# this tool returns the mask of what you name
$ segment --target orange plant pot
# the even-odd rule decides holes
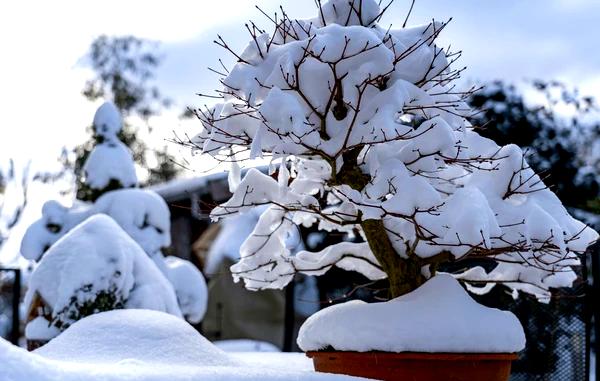
[[[508,381],[510,374],[511,362],[517,358],[517,354],[509,353],[458,354],[452,353],[415,353],[411,352],[399,353],[380,352],[310,351],[306,355],[313,359],[315,370],[321,372],[350,375],[388,381]]]

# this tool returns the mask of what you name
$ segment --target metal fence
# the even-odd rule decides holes
[[[600,380],[600,369],[590,369],[592,354],[600,352],[600,340],[593,340],[600,335],[600,318],[594,319],[594,315],[600,317],[600,281],[592,282],[600,279],[600,251],[596,247],[582,258],[582,265],[578,272],[579,277],[572,288],[556,290],[550,302],[546,304],[538,302],[534,297],[522,293],[515,300],[505,287],[495,287],[489,294],[473,297],[480,303],[488,306],[511,311],[518,317],[526,332],[527,348],[519,354],[519,359],[512,364],[511,381],[579,381]],[[367,301],[374,301],[372,289],[366,288],[357,289],[362,282],[366,283],[365,278],[345,282],[339,273],[338,276],[324,277],[320,284],[324,298],[338,302],[347,300],[343,296],[355,291],[350,299],[358,298]]]
[[[489,306],[512,311],[519,319],[524,328],[527,341],[527,347],[519,356],[518,360],[513,363],[511,381],[589,381],[590,365],[592,316],[590,288],[583,275],[571,289],[558,290],[549,303],[544,305],[528,295],[521,295],[516,300],[499,287],[487,296],[477,298],[479,302]]]

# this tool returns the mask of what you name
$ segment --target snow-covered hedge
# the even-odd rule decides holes
[[[22,240],[21,253],[25,258],[38,261],[48,248],[73,228],[91,215],[102,213],[111,216],[151,257],[170,245],[170,213],[167,205],[163,199],[154,192],[141,189],[122,189],[105,193],[94,203],[75,202],[74,206],[70,208],[62,205],[55,201],[49,201],[43,206],[41,218],[30,226]]]
[[[259,205],[268,205],[251,235],[241,247],[241,261],[232,267],[233,275],[252,289],[284,287],[296,273],[321,274],[333,266],[357,271],[372,279],[388,277],[393,297],[416,289],[434,274],[439,264],[471,258],[494,261],[497,265],[489,272],[478,266],[457,276],[465,281],[488,283],[490,287],[499,282],[547,301],[552,287],[569,286],[576,277],[572,267],[579,265],[578,257],[599,235],[572,217],[529,165],[520,148],[514,145],[501,146],[479,135],[468,119],[473,112],[464,101],[471,91],[460,91],[453,82],[463,72],[452,65],[459,55],[437,46],[435,42],[448,23],[436,22],[412,27],[392,28],[379,22],[385,11],[373,0],[330,0],[322,5],[313,19],[294,19],[285,14],[272,19],[274,32],[266,32],[255,26],[249,28],[252,39],[241,53],[235,53],[237,62],[222,79],[221,101],[210,108],[196,110],[204,128],[190,143],[209,155],[229,160],[243,159],[243,150],[250,158],[269,157],[277,179],[252,169],[241,179],[238,170],[232,170],[229,182],[234,196],[211,213],[214,220],[249,211]],[[317,253],[305,251],[293,256],[284,242],[295,225],[315,225],[324,230],[359,231],[366,243],[340,243]],[[218,40],[228,51],[232,49],[222,40]]]
[[[26,327],[27,339],[46,340],[51,338],[85,316],[104,311],[125,308],[141,308],[162,311],[182,317],[174,290],[170,283],[136,242],[130,237],[109,216],[98,214],[90,217],[70,231],[53,245],[45,254],[30,277],[25,302],[28,309],[40,309],[29,312],[38,317]]]

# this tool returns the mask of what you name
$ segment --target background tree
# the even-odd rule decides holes
[[[5,190],[6,184],[6,180],[3,172],[0,168],[0,195],[3,195]]]
[[[45,183],[50,180],[41,174],[30,175],[31,161],[28,161],[22,168],[18,169],[13,159],[9,159],[8,163],[8,167],[5,172],[6,174],[0,177],[0,248],[8,238],[12,229],[16,226],[21,219],[24,210],[28,203],[28,190],[31,182],[40,180]]]
[[[124,117],[124,124],[118,139],[131,149],[136,164],[146,172],[143,185],[158,183],[172,179],[177,173],[177,168],[165,147],[158,149],[151,148],[137,136],[140,130],[128,122],[129,117],[136,116],[145,121],[149,133],[153,130],[147,123],[150,118],[171,105],[171,100],[164,96],[153,82],[156,70],[162,61],[156,51],[157,47],[156,43],[130,36],[118,37],[111,37],[103,35],[94,40],[87,56],[89,63],[95,74],[93,78],[86,82],[82,94],[91,101],[102,99],[111,100]],[[87,194],[82,177],[82,168],[93,147],[100,142],[101,138],[92,126],[92,137],[86,142],[75,149],[75,159],[72,165],[77,176],[77,198],[86,200]]]
[[[472,123],[477,126],[480,134],[493,140],[501,145],[516,144],[526,151],[528,162],[536,172],[545,174],[545,182],[551,187],[566,206],[598,213],[600,209],[598,204],[599,186],[598,178],[599,172],[594,163],[593,155],[587,147],[599,136],[600,126],[597,122],[593,123],[586,121],[588,114],[598,108],[593,98],[580,96],[578,92],[557,81],[548,82],[537,80],[531,82],[524,88],[498,81],[486,85],[484,89],[473,94],[468,101],[471,106],[482,111],[472,118]],[[527,101],[524,92],[529,92],[529,97],[540,101]],[[559,113],[558,108],[565,110],[570,114]]]

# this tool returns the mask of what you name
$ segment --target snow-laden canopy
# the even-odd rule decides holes
[[[76,202],[71,209],[55,201],[49,201],[44,204],[41,218],[29,227],[23,239],[21,246],[21,253],[26,259],[38,260],[51,245],[77,225],[90,216],[101,213],[111,216],[144,250],[149,255],[159,253],[161,249],[170,246],[170,213],[167,205],[163,199],[154,192],[141,189],[122,189],[105,193],[94,203]]]
[[[492,259],[500,264],[489,273],[479,267],[460,275],[466,280],[500,283],[547,299],[550,287],[569,286],[576,277],[571,267],[579,264],[578,256],[598,237],[596,233],[572,217],[529,165],[520,148],[514,145],[502,146],[480,136],[468,120],[472,112],[464,101],[471,91],[460,91],[453,82],[463,72],[452,65],[459,55],[436,46],[435,40],[448,23],[435,22],[413,27],[392,28],[378,24],[384,11],[374,0],[353,1],[331,0],[323,5],[314,19],[298,20],[285,15],[272,19],[275,31],[268,33],[253,24],[249,28],[252,38],[233,66],[222,79],[221,102],[209,109],[197,110],[204,129],[190,142],[205,153],[235,161],[245,149],[251,157],[271,156],[277,179],[252,169],[240,180],[238,171],[232,171],[230,182],[234,196],[211,213],[214,219],[243,213],[259,205],[270,205],[241,249],[241,261],[231,268],[235,277],[254,289],[284,287],[297,271],[319,275],[333,266],[358,271],[372,279],[380,279],[402,267],[422,283],[440,263],[471,258]],[[305,251],[293,256],[284,243],[293,226],[317,224],[323,230],[359,230],[367,243],[340,243],[317,253]],[[231,51],[223,39],[218,42]]]
[[[178,317],[182,316],[173,287],[152,261],[134,240],[125,233],[109,216],[97,214],[90,217],[66,234],[47,251],[30,277],[25,303],[28,309],[37,309],[39,305],[44,306],[42,314],[34,310],[33,314],[46,319],[48,328],[52,326],[62,331],[74,322],[87,315],[105,310],[124,308],[141,308],[167,312]],[[29,328],[30,338],[39,339],[40,330]],[[39,318],[34,325],[40,326]]]
[[[163,259],[166,268],[163,272],[174,288],[176,293],[179,306],[186,320],[192,323],[197,323],[201,322],[207,310],[208,298],[208,291],[205,279],[201,272],[189,261],[173,256],[169,256],[165,258],[161,256],[158,258]],[[161,263],[153,257],[159,268],[162,267],[157,263]]]
[[[97,145],[90,154],[83,167],[85,178],[85,182],[90,188],[100,190],[106,188],[112,181],[117,182],[124,188],[129,188],[137,185],[137,177],[133,161],[132,153],[126,145],[119,141],[107,141]]]
[[[129,188],[137,185],[137,178],[132,154],[128,147],[120,141],[118,135],[121,131],[122,127],[122,119],[119,111],[113,103],[109,102],[104,102],[97,110],[93,120],[93,127],[96,139],[98,143],[91,152],[86,160],[83,167],[84,179],[86,185],[94,190],[101,190],[109,187],[111,183],[119,184],[121,188]]]
[[[118,140],[118,135],[121,131],[122,127],[122,120],[120,112],[112,102],[104,102],[97,110],[94,116],[93,125],[94,132],[96,136],[111,141]]]

